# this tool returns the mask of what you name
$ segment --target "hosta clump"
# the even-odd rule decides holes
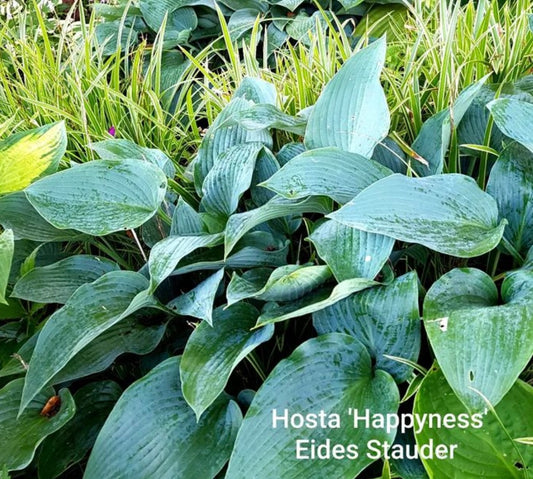
[[[0,431],[9,431],[11,447],[24,448],[25,453],[0,455],[9,470],[38,471],[39,477],[54,477],[88,455],[84,478],[150,477],[243,478],[373,477],[392,468],[401,477],[473,477],[473,469],[481,467],[481,477],[524,477],[533,460],[526,438],[531,437],[532,387],[518,379],[533,355],[531,199],[532,189],[528,132],[519,121],[514,127],[506,115],[494,116],[502,131],[522,144],[509,142],[492,168],[486,193],[471,176],[447,172],[447,152],[453,131],[484,83],[484,79],[462,92],[452,106],[426,121],[408,156],[398,155],[388,134],[390,120],[380,78],[385,56],[385,41],[377,40],[351,57],[326,87],[308,115],[291,117],[278,109],[274,87],[258,78],[246,78],[209,129],[189,170],[196,194],[178,197],[167,186],[174,174],[172,162],[159,152],[114,139],[94,146],[101,159],[27,181],[0,197],[0,223],[6,229],[0,238],[0,287],[7,306],[1,308],[2,317],[24,319],[6,322],[4,330],[17,332],[3,357]],[[482,426],[466,430],[429,427],[427,422],[412,430],[398,432],[395,425],[353,428],[354,414],[393,417],[400,412],[482,418]],[[391,445],[414,448],[456,444],[459,457],[403,459],[398,455],[375,460]],[[141,249],[132,263],[109,247],[112,239]],[[48,397],[61,397],[59,409],[51,419],[39,415]],[[294,134],[295,141],[274,149],[275,129]],[[23,334],[18,327],[39,311],[42,326]],[[78,439],[68,455],[57,445],[61,433]],[[320,412],[330,418],[329,427],[318,427],[311,419]],[[319,459],[310,452],[315,445],[331,451]],[[492,108],[529,108],[521,104],[491,103]],[[17,426],[25,421],[33,423],[31,436]],[[290,424],[273,428],[273,414]],[[64,304],[48,310],[33,302]],[[428,265],[436,265],[441,274],[428,275]],[[475,464],[464,458],[475,453]],[[491,271],[479,269],[489,261]]]

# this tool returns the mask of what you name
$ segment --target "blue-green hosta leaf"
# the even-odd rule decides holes
[[[214,4],[213,0],[140,0],[139,6],[142,13],[143,19],[150,28],[155,31],[159,31],[163,23],[165,16],[170,16],[170,14],[179,8],[190,6],[206,6],[214,9]]]
[[[310,114],[305,135],[305,146],[310,149],[333,146],[345,151],[370,157],[376,145],[388,134],[390,118],[385,95],[379,80],[386,53],[386,42],[381,38],[357,53],[345,63],[324,89]]]
[[[503,305],[498,305],[498,291],[489,275],[477,269],[466,268],[453,270],[441,277],[429,290],[424,301],[424,325],[437,360],[448,382],[462,402],[471,410],[480,410],[486,407],[485,398],[493,405],[498,404],[512,386],[533,355],[533,285],[533,272],[520,271],[520,275],[510,274],[502,286]]]
[[[268,190],[262,186],[260,184],[268,179],[280,169],[280,165],[274,154],[270,150],[263,148],[260,152],[257,158],[254,173],[252,179],[252,185],[250,189],[250,193],[253,203],[258,207],[263,205],[272,199],[276,194],[272,191]]]
[[[526,254],[528,250],[533,244],[533,154],[521,146],[515,143],[508,146],[500,156],[492,168],[487,186],[487,192],[497,200],[500,217],[504,218],[509,222],[504,232],[504,236],[520,254]]]
[[[50,265],[33,269],[23,276],[15,285],[12,296],[18,298],[39,303],[57,303],[64,304],[77,288],[87,283],[91,283],[108,272],[119,269],[116,264],[106,259],[88,255],[72,256]]]
[[[287,255],[290,241],[281,242],[275,239],[270,233],[263,231],[255,231],[245,235],[239,242],[232,254],[225,259],[219,259],[224,255],[220,251],[212,250],[207,250],[205,253],[193,254],[183,260],[183,265],[178,267],[171,275],[180,275],[203,270],[214,270],[222,268],[231,269],[242,269],[264,267],[276,267],[287,264]]]
[[[309,238],[317,249],[318,254],[329,266],[338,281],[342,281],[353,278],[375,278],[390,256],[394,243],[394,239],[378,234],[370,233],[346,226],[336,221],[329,220],[324,222],[313,231]]]
[[[298,201],[290,200],[280,197],[275,197],[267,203],[256,209],[241,213],[232,215],[229,219],[226,225],[225,236],[225,256],[229,254],[241,238],[249,231],[253,228],[272,219],[293,215],[305,213],[318,213],[325,214],[330,211],[330,207],[329,200],[321,197],[309,198]]]
[[[218,115],[206,134],[199,149],[198,154],[193,164],[194,172],[195,185],[198,191],[201,191],[201,187],[207,174],[225,151],[234,146],[245,143],[261,143],[268,148],[272,148],[272,138],[269,132],[265,130],[251,131],[234,124],[232,120],[234,116],[251,108],[255,103],[238,97],[232,100]]]
[[[257,104],[267,104],[276,105],[276,100],[277,94],[275,86],[271,83],[256,77],[245,77],[237,89],[234,94],[234,98],[242,98]]]
[[[242,420],[242,415],[237,405],[224,395],[219,396],[198,422],[193,411],[182,396],[179,373],[180,357],[173,357],[158,365],[148,374],[131,385],[120,398],[99,434],[88,462],[84,479],[115,479],[119,477],[173,479],[178,478],[213,479],[222,468],[230,455],[236,435]]]
[[[343,281],[332,288],[326,287],[289,304],[280,306],[275,303],[268,303],[263,310],[261,315],[258,319],[257,327],[265,324],[279,322],[313,313],[333,305],[354,293],[379,284],[378,282],[363,278],[354,278]]]
[[[205,233],[205,228],[201,216],[187,203],[180,197],[173,213],[170,232],[170,236],[175,236],[192,235]]]
[[[352,199],[365,188],[380,179],[392,173],[389,169],[361,155],[347,152],[334,147],[327,147],[307,151],[292,159],[262,185],[287,198],[293,199],[316,195],[327,196],[340,203],[344,204]]]
[[[20,408],[21,413],[25,410],[30,402],[71,359],[100,335],[130,314],[143,307],[154,306],[154,299],[147,298],[143,301],[135,302],[137,295],[148,288],[148,280],[140,274],[128,271],[112,271],[92,283],[80,286],[63,307],[50,316],[40,333],[29,367]]]
[[[395,173],[406,174],[408,161],[407,163],[406,155],[395,141],[388,137],[384,139],[384,140],[377,144],[372,156],[372,159]]]
[[[165,175],[159,168],[145,161],[133,160],[98,160],[79,165],[44,178],[31,185],[25,190],[29,201],[38,212],[52,225],[61,229],[74,229],[92,235],[104,235],[117,231],[136,228],[152,217],[156,212],[164,198],[167,182]]]
[[[39,456],[38,465],[39,479],[53,479],[75,464],[82,460],[85,455],[92,447],[100,429],[123,391],[118,384],[112,381],[101,381],[87,384],[74,393],[74,399],[76,406],[76,412],[72,420],[59,430],[45,439]]]
[[[138,43],[138,32],[135,28],[135,26],[131,21],[124,22],[117,20],[118,21],[103,22],[96,25],[95,32],[95,38],[104,56],[109,56],[114,54],[118,51],[122,52],[128,49],[132,46]]]
[[[445,459],[434,457],[422,461],[431,478],[448,478],[477,479],[481,477],[488,479],[527,479],[533,464],[533,448],[512,440],[527,437],[533,437],[533,388],[519,380],[495,408],[501,424],[492,412],[477,416],[474,425],[467,428],[427,427],[415,432],[418,445],[427,444],[432,440],[434,444],[457,445],[454,457]],[[434,414],[444,417],[451,416],[456,418],[463,414],[470,417],[469,412],[456,396],[440,370],[433,368],[425,378],[418,392],[414,406],[414,413],[420,416]]]
[[[416,362],[420,351],[420,317],[418,309],[418,281],[416,273],[407,273],[386,286],[378,286],[354,294],[330,307],[318,311],[313,314],[313,325],[319,334],[337,332],[349,334],[363,343],[376,361],[376,367],[389,373],[400,383],[408,379],[412,370],[404,364],[388,359],[384,355],[396,356]]]
[[[331,277],[331,272],[328,266],[318,265],[285,265],[275,270],[266,278],[266,282],[261,282],[261,274],[258,278],[259,281],[255,281],[248,277],[240,277],[234,273],[227,291],[228,305],[247,298],[255,298],[264,301],[274,301],[285,302],[295,300],[307,294],[320,286]]]
[[[10,382],[0,390],[0,464],[5,465],[9,471],[23,469],[29,465],[39,444],[49,435],[63,427],[75,414],[75,403],[68,389],[62,389],[59,393],[61,403],[59,411],[51,417],[45,417],[40,414],[47,401],[56,394],[52,388],[47,388],[41,391],[31,402],[23,414],[17,416],[23,387],[24,379],[20,378]]]
[[[533,153],[533,132],[531,128],[531,120],[533,113],[533,104],[520,100],[508,98],[493,100],[487,106],[490,110],[493,118],[496,124],[505,135],[517,141]]]
[[[349,408],[381,414],[396,413],[399,402],[399,394],[393,379],[387,372],[373,368],[371,359],[365,347],[353,337],[334,333],[309,340],[295,350],[290,357],[280,362],[272,372],[254,397],[238,435],[226,476],[227,479],[243,479],[251,477],[255,479],[307,479],[311,477],[333,477],[337,479],[352,479],[369,464],[373,461],[367,457],[366,444],[370,439],[393,442],[395,431],[360,427],[354,429],[353,418],[347,414]],[[355,444],[359,446],[358,458],[301,460],[296,457],[297,441],[314,439],[316,446],[329,440],[332,444]],[[279,420],[273,428],[273,410],[280,417],[286,409],[289,414],[318,414],[321,410],[326,414],[337,414],[341,420],[338,428],[297,429],[290,427],[285,428]],[[302,445],[304,455],[309,455],[309,442]]]
[[[293,12],[299,6],[303,3],[303,0],[277,0],[270,3],[281,6],[282,7],[286,8]]]
[[[494,199],[480,189],[472,178],[458,174],[437,175],[423,178],[411,178],[396,174],[378,181],[367,188],[349,203],[328,217],[347,225],[364,231],[386,235],[402,241],[421,244],[441,253],[467,258],[484,254],[497,246],[503,234],[505,222],[498,223],[498,209]]]
[[[195,412],[199,419],[204,412],[222,392],[233,370],[246,356],[258,346],[271,338],[274,331],[274,325],[268,325],[263,328],[252,331],[259,313],[253,306],[244,303],[231,306],[227,309],[219,308],[214,311],[212,326],[202,323],[195,329],[187,342],[180,365],[180,369],[183,395]]]
[[[235,145],[220,155],[213,167],[206,176],[202,186],[203,197],[200,204],[204,211],[226,218],[232,214],[237,208],[241,195],[249,189],[251,184],[257,156],[263,147],[261,143],[254,142]]]
[[[91,375],[105,370],[121,355],[127,353],[142,355],[150,353],[160,342],[165,332],[166,324],[146,324],[142,321],[142,317],[134,315],[123,320],[111,327],[82,349],[51,379],[50,384],[61,384]],[[24,374],[25,370],[20,360],[13,357],[0,371],[0,377],[16,374]],[[38,336],[38,332],[16,352],[26,363],[30,362]]]
[[[452,129],[457,127],[467,110],[485,82],[487,77],[478,82],[467,87],[458,97],[451,108],[448,108],[439,112],[424,123],[417,137],[412,145],[412,149],[425,160],[426,164],[419,161],[413,161],[411,165],[415,172],[422,176],[434,175],[442,173],[444,164],[444,159],[451,140]]]
[[[233,119],[234,122],[247,129],[253,131],[273,128],[299,135],[304,135],[307,122],[306,118],[300,117],[294,117],[283,112],[274,105],[268,104],[256,104],[250,108],[236,114]]]
[[[190,291],[177,297],[166,306],[180,315],[193,317],[204,320],[211,325],[212,323],[212,315],[215,298],[224,274],[224,269],[221,269],[203,281]]]
[[[148,265],[151,279],[150,282],[150,291],[154,291],[161,283],[165,279],[172,273],[180,261],[189,254],[200,248],[215,246],[223,241],[223,234],[219,234],[191,236],[171,236],[157,243],[151,250]]]
[[[68,241],[78,239],[84,236],[77,231],[62,229],[58,229],[53,226],[42,217],[30,203],[23,192],[17,192],[0,197],[0,223],[5,229],[13,229],[15,240],[24,239],[41,242]]]
[[[66,130],[64,122],[58,122],[52,124],[13,135],[0,142],[0,195],[21,190],[26,187],[37,178],[43,175],[55,172],[65,152],[67,144]]]
[[[175,176],[176,170],[169,157],[161,151],[157,149],[148,148],[140,146],[128,140],[122,139],[111,139],[93,143],[90,147],[99,155],[101,159],[122,160],[127,159],[141,159],[149,162],[160,168],[168,177],[172,178]]]
[[[14,251],[14,247],[15,247],[13,231],[8,229],[1,233],[0,234],[0,304],[8,304],[6,297],[6,292],[10,274]]]
[[[240,8],[231,14],[227,25],[231,40],[234,42],[242,38],[247,33],[251,31],[259,17],[261,16],[261,12],[255,8]]]
[[[285,31],[289,37],[307,46],[311,46],[311,38],[317,35],[317,32],[319,28],[323,31],[327,30],[328,26],[325,16],[327,16],[331,21],[331,14],[317,11],[310,16],[302,8],[295,17],[291,19],[287,18]],[[276,24],[280,25],[279,20]]]
[[[301,154],[306,151],[306,149],[303,143],[291,142],[293,143],[288,143],[283,146],[277,154],[276,156],[280,166],[283,166],[295,157]]]

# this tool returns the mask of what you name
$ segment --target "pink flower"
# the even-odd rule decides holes
[[[111,126],[108,131],[109,134],[113,137],[115,137],[116,133],[116,128],[113,126]]]

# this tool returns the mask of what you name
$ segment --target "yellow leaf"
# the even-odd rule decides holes
[[[21,190],[28,186],[34,180],[46,173],[51,173],[57,170],[59,163],[65,152],[67,141],[64,122],[58,122],[35,129],[13,135],[0,142],[0,194],[8,193]]]

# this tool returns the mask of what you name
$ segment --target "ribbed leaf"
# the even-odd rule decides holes
[[[533,153],[533,132],[531,129],[531,120],[533,113],[533,104],[515,99],[505,98],[492,101],[486,106],[490,109],[493,118],[496,124],[504,134],[520,143]]]
[[[281,197],[275,197],[267,203],[256,209],[241,213],[232,215],[227,222],[225,233],[225,255],[227,256],[232,250],[240,239],[249,231],[253,228],[272,219],[293,215],[305,213],[319,213],[324,214],[330,211],[328,200],[320,197],[314,198],[310,198],[299,201],[288,200]]]
[[[294,117],[283,112],[274,105],[268,104],[257,104],[246,110],[239,112],[233,117],[233,121],[248,130],[253,130],[276,129],[300,135],[304,135],[307,123],[307,119],[303,117]]]
[[[211,325],[212,323],[212,315],[215,298],[224,274],[224,269],[221,269],[200,283],[190,291],[177,297],[166,306],[175,311],[180,315],[193,317],[204,320]]]
[[[137,303],[135,308],[131,308],[131,304],[139,293],[148,287],[148,282],[145,277],[137,273],[126,271],[113,271],[101,277],[93,283],[84,285],[77,290],[62,308],[55,312],[46,322],[40,333],[29,367],[20,408],[21,412],[25,410],[29,403],[42,388],[78,353],[100,335],[124,318],[126,313],[132,314],[135,309],[150,305],[148,301]]]
[[[6,291],[9,279],[15,246],[13,231],[11,230],[6,230],[2,233],[0,233],[0,304],[8,304],[6,297]]]
[[[159,31],[164,21],[165,15],[170,16],[171,13],[179,8],[190,6],[205,6],[214,8],[214,4],[213,0],[140,0],[139,4],[144,20],[151,29],[155,31]]]
[[[206,176],[202,186],[203,197],[201,201],[201,207],[207,212],[227,218],[236,210],[241,196],[250,187],[258,153],[264,146],[260,143],[244,143],[232,147],[222,153],[213,167]]]
[[[87,465],[84,479],[116,479],[122,477],[141,479],[157,478],[162,479],[188,478],[203,479],[213,479],[222,468],[230,455],[237,432],[242,420],[241,412],[236,404],[223,395],[217,399],[198,422],[193,411],[183,398],[179,376],[180,357],[173,357],[160,364],[148,374],[130,386],[120,398],[99,434]]]
[[[338,281],[342,281],[353,278],[375,278],[390,256],[394,243],[394,239],[378,234],[370,233],[346,226],[336,221],[326,221],[316,228],[309,237],[316,248],[319,256],[327,263]]]
[[[171,236],[159,242],[151,249],[148,265],[151,279],[150,284],[150,290],[153,292],[161,283],[165,279],[171,274],[182,259],[197,249],[204,247],[211,247],[221,243],[223,239],[223,234],[217,234],[209,235],[206,234],[198,236]]]
[[[133,160],[99,160],[86,163],[60,172],[40,180],[26,189],[26,194],[30,202],[43,217],[54,226],[61,229],[75,229],[91,235],[104,235],[117,231],[135,228],[143,224],[155,214],[164,197],[166,189],[166,177],[160,169],[145,161]]]
[[[176,170],[169,157],[159,150],[150,148],[142,147],[128,140],[122,139],[111,139],[93,143],[90,147],[103,159],[119,160],[128,159],[141,159],[150,162],[164,171],[167,176],[172,178],[175,176]]]
[[[511,144],[503,152],[492,168],[487,186],[487,192],[497,200],[500,217],[506,219],[508,223],[504,232],[504,236],[518,252],[525,255],[530,247],[533,246],[533,154],[518,144]]]
[[[346,280],[331,288],[325,288],[309,295],[299,300],[283,306],[279,306],[274,303],[267,304],[258,320],[257,326],[261,326],[265,324],[279,322],[313,313],[333,305],[354,293],[379,284],[369,279],[355,278],[354,279]]]
[[[269,376],[255,396],[239,432],[225,479],[270,479],[274,478],[293,479],[307,479],[311,477],[331,477],[337,479],[352,479],[369,464],[373,461],[367,457],[366,443],[372,439],[392,442],[396,431],[360,427],[354,429],[353,418],[348,415],[349,407],[361,412],[368,408],[372,414],[396,413],[399,401],[398,391],[393,379],[383,371],[373,368],[370,356],[362,344],[350,336],[339,334],[329,334],[310,340],[297,348],[290,357],[279,363]],[[299,460],[296,455],[297,440],[313,439],[317,446],[329,440],[332,444],[356,444],[359,448],[357,458]],[[289,414],[317,414],[322,411],[326,414],[339,414],[341,425],[337,428],[298,429],[284,426],[280,422],[273,428],[273,414],[282,415],[286,409]],[[308,442],[304,455],[310,455]]]
[[[195,412],[199,419],[204,412],[222,392],[232,372],[245,357],[258,346],[271,338],[274,331],[274,325],[268,325],[263,328],[252,331],[259,313],[252,305],[242,303],[225,309],[219,308],[214,311],[212,326],[202,323],[194,330],[186,345],[180,366],[183,395]]]
[[[65,126],[63,122],[58,122],[35,129],[13,135],[0,143],[0,195],[7,193],[21,190],[28,186],[31,182],[42,175],[56,171],[60,160],[66,151],[67,142]]]
[[[295,199],[313,195],[327,196],[340,203],[344,204],[352,199],[365,188],[380,179],[392,173],[388,168],[360,155],[346,152],[336,148],[331,147],[311,150],[305,152],[292,159],[262,185],[287,198]]]
[[[74,399],[76,406],[76,413],[73,419],[66,424],[61,430],[56,432],[45,439],[39,456],[38,465],[39,479],[53,479],[61,474],[70,467],[82,460],[85,455],[93,445],[99,431],[121,394],[122,390],[118,384],[112,381],[102,381],[90,383],[80,388],[74,395]]]
[[[170,234],[172,236],[194,235],[197,234],[205,233],[204,225],[200,215],[187,203],[180,197],[173,213]]]
[[[245,77],[237,89],[234,94],[234,98],[242,98],[257,104],[267,104],[276,105],[276,100],[277,94],[275,86],[271,83],[256,77]]]
[[[480,81],[467,87],[457,98],[452,107],[439,112],[424,123],[417,137],[413,143],[412,149],[425,160],[426,164],[419,161],[413,161],[411,164],[412,168],[421,176],[433,175],[442,173],[444,164],[444,159],[450,143],[452,131],[459,123],[486,80],[486,77]]]
[[[61,402],[59,411],[51,417],[45,417],[40,414],[43,408],[55,393],[52,388],[46,388],[39,393],[28,406],[25,412],[17,417],[23,387],[24,379],[20,378],[10,382],[0,390],[0,464],[5,465],[8,470],[20,470],[29,465],[39,444],[49,435],[60,429],[74,416],[75,410],[74,401],[68,389],[62,389],[59,393]]]
[[[456,445],[454,457],[442,459],[434,456],[423,460],[426,469],[432,478],[493,479],[525,479],[529,476],[528,472],[533,466],[533,448],[512,440],[522,437],[531,437],[533,433],[533,388],[525,383],[518,381],[498,405],[494,408],[502,423],[491,412],[479,416],[475,427],[471,426],[466,428],[428,427],[428,422],[422,431],[417,431],[416,438],[419,445],[428,444],[431,440],[435,444]],[[419,416],[437,414],[442,417],[453,417],[457,418],[461,415],[470,416],[469,412],[457,398],[447,383],[441,371],[435,368],[425,378],[416,397],[413,412]]]
[[[486,407],[485,398],[493,405],[498,404],[514,383],[533,355],[533,272],[521,271],[507,276],[502,287],[503,305],[498,305],[498,292],[490,276],[476,268],[453,269],[433,284],[424,300],[424,325],[437,360],[448,382],[462,402],[471,410],[481,410]]]
[[[505,222],[498,223],[498,210],[495,200],[480,189],[472,178],[457,174],[439,175],[422,178],[410,178],[396,174],[378,181],[366,189],[353,200],[338,211],[328,216],[335,220],[352,227],[365,231],[386,235],[402,241],[418,243],[439,252],[459,257],[469,257],[478,256],[491,250],[497,246],[503,234]]]
[[[86,255],[78,255],[70,257],[48,266],[33,269],[22,277],[15,285],[12,296],[18,298],[39,303],[57,303],[64,304],[75,291],[79,287],[87,283],[91,283],[108,272],[119,269],[116,264],[104,258]]]
[[[316,265],[285,265],[273,271],[268,278],[266,282],[255,291],[248,291],[248,294],[242,294],[242,288],[240,294],[234,296],[232,292],[231,282],[227,293],[228,304],[248,298],[254,298],[266,301],[279,301],[281,302],[292,301],[301,297],[320,286],[331,277],[331,272],[328,266]],[[239,277],[234,275],[232,279],[232,283],[239,282]]]
[[[0,197],[0,224],[5,228],[12,229],[16,240],[25,239],[41,242],[66,241],[78,239],[84,236],[77,231],[65,229],[57,229],[44,219],[29,202],[24,192],[17,192]]]
[[[379,80],[385,58],[386,44],[384,39],[380,39],[356,54],[346,62],[324,89],[310,114],[305,135],[305,146],[310,149],[332,146],[345,151],[370,157],[375,146],[388,134],[390,119],[385,95]]]
[[[313,313],[313,324],[319,335],[334,332],[349,334],[363,343],[376,362],[376,367],[388,372],[400,383],[408,379],[413,369],[404,364],[388,359],[384,355],[396,356],[416,362],[420,351],[420,317],[418,309],[418,281],[416,273],[407,273],[388,285],[371,288],[354,294],[330,307]]]

